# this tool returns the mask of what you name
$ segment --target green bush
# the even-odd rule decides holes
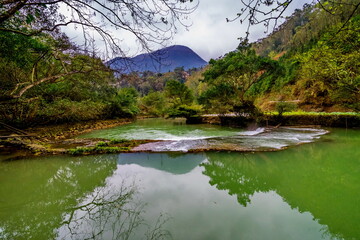
[[[110,145],[108,144],[110,143],[106,142],[101,141],[97,143],[96,146],[97,147],[102,147]]]
[[[244,114],[242,113],[248,114],[253,117],[257,117],[257,116],[261,115],[261,113],[257,107],[256,107],[252,101],[245,101],[245,100],[240,103],[234,106],[233,107],[233,112],[239,115]]]
[[[153,116],[159,117],[164,115],[166,103],[164,95],[162,92],[150,92],[148,95],[144,96],[141,100],[141,106],[143,113]]]
[[[117,93],[112,99],[110,99],[109,103],[106,110],[108,117],[125,117],[129,118],[133,117],[137,114],[138,114],[140,110],[139,109],[137,100],[138,96],[138,93],[135,88],[121,88]]]
[[[180,106],[173,108],[168,109],[167,112],[168,116],[171,118],[182,117],[187,118],[199,115],[201,111],[201,107],[200,107],[196,105],[189,106],[187,105],[180,105]]]
[[[99,102],[94,102],[89,100],[85,101],[77,102],[66,99],[62,99],[51,103],[44,103],[41,110],[39,110],[38,114],[39,122],[42,119],[47,119],[48,122],[75,122],[89,120],[99,119],[103,116],[105,112],[106,104]]]
[[[276,111],[277,111],[279,116],[282,116],[284,112],[289,112],[293,111],[297,109],[297,104],[295,103],[290,102],[286,102],[282,101],[283,102],[278,102],[275,106]]]

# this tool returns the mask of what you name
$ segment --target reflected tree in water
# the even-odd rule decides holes
[[[301,213],[308,212],[323,226],[323,234],[329,238],[360,239],[360,230],[357,225],[360,220],[360,180],[358,159],[360,159],[360,151],[354,151],[354,145],[349,144],[350,140],[343,139],[341,143],[326,143],[314,145],[306,145],[296,148],[289,149],[285,151],[250,154],[229,153],[225,154],[207,153],[208,161],[202,164],[204,168],[203,174],[210,176],[210,184],[220,190],[226,190],[231,195],[236,195],[239,203],[244,206],[250,204],[254,193],[274,191],[294,209]],[[337,152],[333,149],[343,149]]]
[[[144,227],[145,223],[141,218],[144,206],[140,204],[136,205],[133,201],[134,189],[121,186],[112,189],[106,188],[108,177],[113,175],[117,167],[117,155],[103,155],[74,158],[54,157],[47,157],[33,161],[28,159],[11,162],[0,163],[0,239],[76,239],[100,239],[112,229],[114,239],[128,239],[132,230],[136,227]],[[167,233],[161,227],[166,218],[162,217],[152,229],[149,225],[145,231],[150,237],[154,235],[159,239]],[[103,239],[111,239],[110,236]]]
[[[138,234],[141,239],[167,239],[171,237],[170,233],[162,228],[167,219],[164,215],[160,215],[154,226],[148,225],[142,216],[145,210],[145,205],[135,200],[136,190],[135,184],[126,188],[126,182],[124,181],[118,186],[99,187],[82,201],[78,206],[71,209],[64,217],[63,225],[58,230],[58,239],[115,239],[124,240],[131,239]]]
[[[203,173],[204,174],[210,177],[210,184],[220,190],[227,190],[230,195],[236,195],[238,201],[241,205],[246,206],[250,203],[250,199],[255,193],[260,191],[265,192],[269,191],[262,185],[258,178],[249,177],[244,174],[244,170],[252,171],[256,169],[256,164],[249,159],[248,159],[246,154],[236,155],[236,157],[232,154],[230,158],[226,158],[226,161],[212,157],[212,154],[207,154],[209,161],[202,164],[205,169]]]
[[[28,159],[5,163],[0,165],[1,178],[0,193],[1,198],[0,225],[0,239],[54,239],[54,229],[57,229],[62,220],[62,215],[66,210],[77,204],[77,200],[96,188],[105,184],[105,179],[113,173],[116,168],[116,160],[110,156],[91,156],[80,158],[48,157],[33,161]]]

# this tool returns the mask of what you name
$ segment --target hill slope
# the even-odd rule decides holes
[[[163,73],[171,71],[178,67],[182,67],[186,70],[193,68],[200,68],[208,64],[207,62],[201,58],[201,57],[188,47],[179,45],[176,45],[158,50],[148,54],[143,54],[136,56],[132,58],[126,58],[118,57],[111,60],[107,62],[111,69],[124,73],[149,71]]]

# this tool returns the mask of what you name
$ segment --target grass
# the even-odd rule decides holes
[[[106,141],[102,141],[98,142],[95,146],[89,147],[79,147],[67,150],[67,153],[73,155],[83,155],[96,154],[111,153],[115,153],[128,152],[134,147],[148,142],[150,141],[144,140],[131,140],[117,139],[115,140],[111,140],[107,142]]]
[[[68,152],[69,154],[74,155],[86,155],[90,154],[109,153],[114,153],[127,152],[131,150],[131,148],[129,147],[102,147],[97,146],[93,147],[80,147],[73,149],[69,149]]]
[[[360,118],[360,113],[354,112],[329,112],[331,113],[323,112],[310,112],[298,111],[294,111],[292,112],[285,112],[284,111],[283,116],[359,116]],[[278,112],[266,112],[263,114],[268,115],[278,115]]]

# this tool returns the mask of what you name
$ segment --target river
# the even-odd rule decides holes
[[[182,121],[160,120],[142,120],[132,124],[111,129],[95,131],[79,137],[90,137],[164,140],[142,148],[147,150],[152,149],[154,153],[145,152],[87,156],[80,157],[62,156],[38,157],[13,161],[0,161],[0,239],[289,239],[360,239],[360,147],[360,130],[304,128],[254,129],[249,130],[207,125],[185,125]],[[249,152],[217,151],[190,154],[186,151],[210,146],[226,145],[225,149],[240,145]]]

